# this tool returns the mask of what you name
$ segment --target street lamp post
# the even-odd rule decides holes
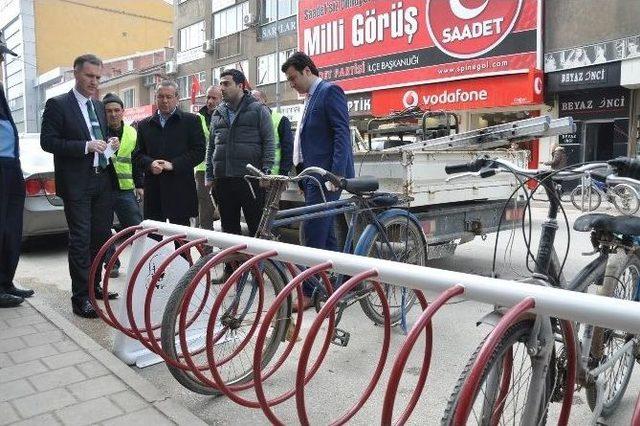
[[[280,113],[280,69],[279,58],[280,60],[279,31],[279,5],[280,1],[276,0],[276,8],[275,15],[276,13],[275,30],[276,58],[275,60],[276,68],[276,80],[275,93],[276,111]]]

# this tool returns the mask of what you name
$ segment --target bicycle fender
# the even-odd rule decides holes
[[[483,324],[489,326],[493,328],[497,325],[505,314],[508,308],[504,307],[500,307],[489,313],[485,315],[476,322],[476,326],[479,326]],[[520,316],[518,320],[522,319],[527,318],[535,319],[535,314],[527,312]]]
[[[391,208],[393,209],[386,210],[378,214],[377,217],[378,221],[383,222],[390,217],[397,216],[408,217],[421,231],[422,242],[427,250],[426,239],[422,230],[422,226],[419,220],[412,214],[406,210],[397,208]],[[374,224],[368,224],[359,239],[354,250],[354,254],[358,255],[362,255],[365,247],[367,247],[375,236],[377,229]]]

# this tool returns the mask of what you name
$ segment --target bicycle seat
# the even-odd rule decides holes
[[[346,179],[341,179],[342,188],[348,192],[353,194],[357,194],[375,191],[379,189],[379,183],[376,177],[370,176],[363,176],[359,177]]]
[[[590,213],[581,216],[574,222],[573,229],[579,232],[587,232],[594,230],[606,231],[627,236],[640,236],[640,217],[628,216],[614,216],[602,213]]]

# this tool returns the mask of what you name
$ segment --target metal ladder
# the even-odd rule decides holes
[[[538,117],[515,121],[429,140],[422,141],[383,150],[387,152],[426,150],[484,150],[503,146],[513,142],[521,142],[544,137],[555,136],[575,132],[576,128],[571,117],[553,119],[549,116]]]

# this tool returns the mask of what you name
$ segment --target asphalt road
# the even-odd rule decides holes
[[[304,390],[311,424],[325,424],[337,418],[351,407],[366,387],[380,355],[383,329],[372,324],[357,306],[346,312],[341,326],[352,334],[347,348],[332,345],[321,369]],[[440,311],[434,321],[434,349],[428,381],[409,423],[416,424],[438,424],[451,391],[469,356],[489,330],[483,326],[477,327],[476,322],[492,307],[470,301],[454,300]],[[57,237],[36,241],[21,258],[16,279],[24,285],[34,288],[43,299],[105,347],[112,348],[115,333],[99,320],[81,320],[71,314],[69,295],[70,284],[66,259],[66,239]],[[195,394],[178,384],[162,363],[136,371],[178,399],[202,419],[212,424],[269,424],[259,409],[242,407],[224,396],[216,398]],[[495,236],[489,236],[486,240],[478,239],[459,247],[454,257],[431,262],[429,266],[487,276],[491,275],[491,265]],[[524,260],[526,251],[520,231],[511,241],[507,233],[501,235],[498,253],[498,272],[501,278],[515,278],[527,275]],[[383,377],[362,410],[350,421],[354,424],[378,424],[390,366],[404,338],[399,329],[393,329],[390,350]],[[424,349],[424,341],[420,339],[408,362],[398,393],[396,413],[407,403],[414,389]],[[280,371],[268,380],[265,391],[270,398],[290,388],[294,382],[298,353],[295,349]],[[590,249],[587,235],[572,232],[569,255],[565,268],[566,277],[571,277],[591,259],[580,254]],[[639,371],[637,368],[617,414],[606,420],[607,424],[628,424],[640,389]],[[571,424],[587,423],[591,417],[583,390],[575,394]],[[275,413],[286,424],[298,423],[295,402],[290,400],[276,406]],[[534,209],[533,233],[534,245],[545,210]],[[557,250],[562,254],[566,248],[567,232],[560,229],[557,240]],[[121,292],[126,278],[112,280],[112,287]],[[560,406],[551,406],[549,424],[554,423]],[[307,329],[314,315],[305,317],[303,332]],[[252,390],[240,394],[251,400],[256,399]],[[415,308],[408,317],[412,323],[419,313]],[[578,215],[570,212],[570,222]],[[432,301],[435,294],[425,294]]]

